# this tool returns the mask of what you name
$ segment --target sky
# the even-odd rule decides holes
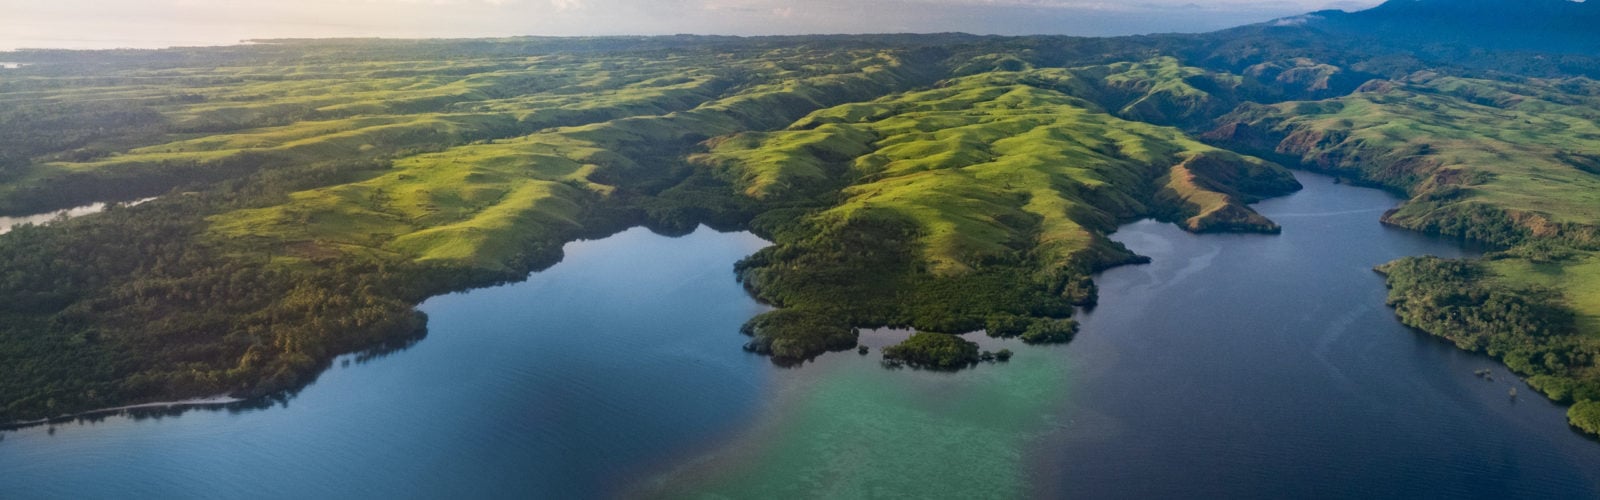
[[[1120,1],[1078,0],[0,0],[0,50],[20,48],[147,48],[169,46],[229,44],[256,38],[346,37],[481,37],[527,35],[653,35],[682,33],[744,35],[912,32],[964,32],[980,34],[1063,34],[1089,36],[1208,31],[1324,9],[1356,10],[1377,4],[1380,0],[1142,0]]]

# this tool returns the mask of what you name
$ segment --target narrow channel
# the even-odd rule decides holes
[[[107,208],[108,202],[97,202],[91,204],[37,214],[16,216],[0,216],[0,235],[6,234],[20,226],[27,225],[44,225],[58,220],[69,219],[101,212]],[[127,206],[135,206],[156,199],[154,198],[146,198],[121,204]]]

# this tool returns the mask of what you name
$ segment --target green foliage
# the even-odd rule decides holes
[[[410,308],[418,293],[400,268],[376,269],[347,265],[297,272],[267,267],[263,261],[231,259],[216,246],[189,240],[200,220],[189,213],[205,205],[196,198],[111,210],[105,216],[79,219],[48,228],[22,228],[0,240],[0,254],[8,256],[0,271],[0,294],[17,299],[0,306],[0,354],[10,361],[0,365],[0,420],[49,415],[134,401],[224,393],[256,395],[298,387],[334,355],[414,338],[422,332],[423,319]]]
[[[1504,357],[1525,345],[1538,343],[1542,339],[1571,336],[1573,327],[1573,314],[1561,304],[1559,295],[1552,290],[1531,288],[1513,289],[1485,284],[1486,272],[1481,266],[1468,261],[1440,259],[1431,257],[1413,257],[1386,264],[1378,269],[1386,275],[1391,291],[1389,301],[1406,323],[1445,336],[1464,349],[1489,352],[1493,355]],[[1518,357],[1533,357],[1525,352]]]
[[[1006,314],[996,314],[988,317],[984,327],[991,337],[1008,338],[1019,337],[1025,342],[1032,344],[1064,343],[1070,341],[1078,331],[1079,325],[1071,319],[1053,319],[1046,317],[1031,317]]]
[[[917,332],[901,343],[883,349],[883,359],[902,362],[910,366],[936,370],[956,370],[976,364],[980,359],[979,350],[976,344],[953,335],[927,332]]]
[[[779,363],[789,363],[807,360],[822,352],[847,350],[856,346],[857,332],[842,318],[825,313],[801,309],[781,309],[759,315],[747,322],[741,331],[753,338],[744,348],[750,351],[773,356]]]
[[[1575,427],[1591,435],[1600,436],[1600,401],[1591,400],[1578,403],[1572,406],[1568,412],[1569,422]]]
[[[1379,267],[1386,276],[1391,289],[1388,301],[1404,323],[1450,340],[1462,349],[1484,352],[1501,360],[1513,371],[1527,377],[1532,385],[1558,401],[1582,400],[1600,397],[1600,379],[1595,378],[1595,362],[1600,359],[1600,341],[1591,336],[1577,335],[1575,316],[1560,293],[1554,289],[1498,281],[1481,263],[1414,256]]]
[[[1535,239],[1558,239],[1578,245],[1600,245],[1600,177],[1584,169],[1591,163],[1581,152],[1600,149],[1600,126],[1596,123],[1600,86],[1588,79],[1533,79],[1499,80],[1452,77],[1424,71],[1402,80],[1370,83],[1351,95],[1310,105],[1303,103],[1243,107],[1207,136],[1247,150],[1285,155],[1315,168],[1378,183],[1414,196],[1385,221],[1418,230],[1509,246]]]
[[[1026,332],[1033,322],[1030,318],[1007,314],[995,314],[989,316],[985,322],[985,329],[987,334],[992,337],[1003,338],[1010,338],[1019,336]]]
[[[1561,375],[1536,375],[1526,378],[1529,384],[1555,401],[1565,403],[1589,400],[1600,400],[1600,381],[1592,377],[1577,378],[1563,374]]]
[[[1178,130],[1124,120],[1100,111],[1088,98],[1110,101],[1159,88],[1201,94],[1186,84],[1161,83],[1205,73],[1164,58],[1148,63],[976,75],[943,82],[938,88],[819,110],[780,131],[737,135],[710,143],[711,151],[694,160],[753,200],[783,205],[782,214],[800,219],[769,231],[776,244],[738,264],[741,280],[761,298],[779,306],[821,311],[860,327],[909,326],[922,330],[962,332],[988,328],[993,336],[1025,336],[1031,342],[1065,342],[1075,330],[1074,323],[1049,320],[1070,315],[1072,305],[1094,301],[1088,273],[1136,258],[1104,236],[1121,221],[1148,215],[1182,221],[1192,230],[1277,231],[1277,226],[1251,211],[1245,203],[1298,188],[1291,176],[1277,165],[1215,149],[1192,140]]]
[[[1490,255],[1484,264],[1494,273],[1495,281],[1514,287],[1536,286],[1559,291],[1565,304],[1577,314],[1577,329],[1582,335],[1600,338],[1600,254],[1574,250],[1558,242],[1540,240]]]
[[[1043,319],[1034,319],[1020,337],[1023,341],[1030,344],[1043,344],[1064,343],[1069,341],[1078,333],[1079,326],[1076,321],[1068,319],[1059,320]]]
[[[99,142],[137,142],[162,129],[166,118],[149,107],[130,101],[89,102],[32,100],[19,103],[0,104],[0,183],[12,182],[30,172],[30,159],[53,154],[72,160],[92,160],[110,153]]]

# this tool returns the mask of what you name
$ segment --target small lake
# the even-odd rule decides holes
[[[38,214],[18,216],[0,216],[0,235],[8,233],[17,227],[23,225],[43,225],[64,218],[73,218],[101,212],[105,210],[108,204],[103,201],[91,204]],[[123,204],[127,206],[135,206],[153,200],[153,197],[129,202]]]
[[[907,336],[905,330],[865,332],[872,354],[836,353],[797,368],[782,368],[740,350],[739,324],[762,310],[733,279],[731,264],[767,244],[752,235],[701,230],[678,239],[633,229],[602,240],[571,243],[565,261],[521,283],[432,298],[421,307],[430,315],[430,336],[409,349],[363,362],[341,362],[287,403],[262,410],[199,410],[159,419],[112,418],[0,433],[0,498],[366,497],[575,498],[622,496],[765,498],[825,497],[1356,498],[1594,498],[1600,495],[1600,445],[1567,429],[1563,409],[1540,399],[1497,364],[1401,326],[1383,302],[1385,287],[1371,267],[1407,254],[1466,255],[1456,244],[1382,226],[1377,217],[1398,201],[1383,192],[1334,184],[1329,178],[1302,174],[1305,191],[1256,206],[1285,227],[1282,235],[1193,235],[1154,221],[1129,224],[1113,237],[1155,261],[1101,274],[1101,306],[1080,315],[1084,331],[1068,346],[1034,347],[968,334],[985,348],[1017,351],[1014,360],[952,374],[880,367],[877,350]],[[1496,382],[1472,376],[1480,368],[1494,368]],[[1514,402],[1506,394],[1514,386],[1525,396]]]

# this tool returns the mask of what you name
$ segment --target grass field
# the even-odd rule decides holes
[[[816,215],[825,218],[849,218],[862,211],[887,212],[914,222],[920,231],[921,256],[935,273],[966,273],[983,261],[1009,258],[1022,248],[1053,264],[1072,262],[1095,245],[1106,245],[1103,236],[1120,221],[1143,215],[1178,216],[1192,230],[1203,230],[1219,223],[1266,230],[1276,227],[1245,206],[1262,196],[1286,192],[1293,182],[1281,168],[1205,145],[1176,130],[1117,118],[1090,101],[1029,83],[1071,79],[1068,72],[989,73],[945,82],[940,88],[821,110],[780,132],[744,134],[719,142],[712,152],[697,159],[732,179],[749,196],[760,199],[814,196],[820,190],[843,187],[844,202]],[[1192,166],[1219,166],[1266,189],[1241,189],[1211,176],[1221,173]],[[1110,82],[1145,76],[1146,65],[1128,64],[1110,68],[1138,70],[1133,76],[1115,72],[1101,77]],[[1243,221],[1216,221],[1222,217],[1237,217]],[[1190,73],[1173,70],[1173,79]]]
[[[1590,253],[1581,253],[1569,259],[1552,262],[1535,262],[1524,259],[1502,259],[1489,261],[1489,266],[1497,274],[1497,279],[1513,285],[1538,285],[1560,290],[1566,302],[1578,315],[1577,326],[1583,334],[1593,339],[1600,340],[1600,254]]]
[[[1420,74],[1405,81],[1376,83],[1348,97],[1308,103],[1287,103],[1240,112],[1238,120],[1279,140],[1259,143],[1255,146],[1298,157],[1310,164],[1367,178],[1411,193],[1415,198],[1390,219],[1398,224],[1426,230],[1449,224],[1463,206],[1486,206],[1506,212],[1523,229],[1539,237],[1561,234],[1594,243],[1600,219],[1600,148],[1600,85],[1588,80],[1527,80],[1517,83]],[[1251,142],[1249,137],[1239,136],[1235,142]]]
[[[615,180],[599,181],[597,177],[629,175],[645,179],[674,175],[670,164],[645,164],[640,154],[689,147],[699,138],[757,126],[777,118],[797,116],[828,101],[881,92],[902,76],[874,68],[894,61],[869,57],[855,61],[868,66],[867,74],[856,76],[829,75],[786,81],[779,87],[757,86],[721,99],[705,95],[706,79],[683,78],[641,91],[613,91],[587,95],[581,105],[599,123],[543,129],[537,133],[505,139],[480,141],[396,160],[385,173],[368,180],[293,193],[286,204],[232,212],[215,216],[213,230],[220,239],[263,240],[285,248],[287,262],[333,252],[380,253],[427,263],[500,270],[519,260],[534,237],[575,232],[582,227],[581,217],[596,201],[616,194]],[[341,141],[341,132],[301,140],[321,145]],[[741,115],[746,110],[762,110],[762,115]],[[663,99],[664,93],[693,98]]]
[[[1172,63],[1162,59],[1149,63],[1042,71],[996,72],[948,80],[933,88],[820,110],[779,131],[743,133],[711,141],[711,151],[691,159],[729,182],[745,196],[771,204],[816,202],[792,232],[777,231],[779,243],[745,267],[745,281],[763,298],[810,315],[818,325],[838,317],[855,326],[912,325],[921,330],[961,332],[985,327],[993,316],[999,324],[1043,325],[1069,312],[1068,303],[1094,300],[1086,285],[1090,272],[1134,258],[1106,237],[1120,223],[1140,217],[1161,217],[1196,231],[1276,231],[1277,226],[1247,207],[1248,203],[1299,188],[1288,172],[1275,164],[1208,146],[1173,128],[1118,118],[1099,103],[1057,89],[1076,89],[1104,102],[1115,101],[1096,89],[1132,70],[1142,79],[1144,70]],[[804,358],[849,342],[818,343],[790,351],[787,341],[810,332],[769,333],[757,328],[758,342],[773,344],[779,357]],[[823,268],[833,268],[890,286],[840,287]],[[904,232],[907,241],[892,248],[873,248],[864,232]],[[1173,77],[1201,72],[1172,70]]]

